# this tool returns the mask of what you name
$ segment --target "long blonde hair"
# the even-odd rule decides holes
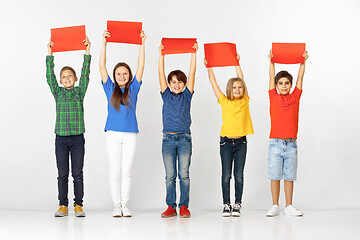
[[[229,79],[228,83],[227,84],[226,91],[226,95],[229,100],[234,100],[233,91],[233,85],[236,81],[240,81],[242,85],[243,89],[243,94],[245,94],[245,86],[244,82],[241,78],[237,77]]]

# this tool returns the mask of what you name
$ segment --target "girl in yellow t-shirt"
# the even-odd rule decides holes
[[[226,96],[223,94],[218,85],[212,68],[208,68],[209,79],[215,94],[222,109],[222,115],[223,123],[220,134],[220,152],[222,168],[222,191],[224,208],[223,206],[222,216],[226,217],[233,216],[239,217],[241,208],[243,188],[243,172],[245,163],[247,147],[247,141],[246,136],[254,133],[249,110],[249,98],[248,93],[240,65],[239,66],[235,66],[237,77],[229,79],[226,89]],[[232,169],[232,165],[234,165],[233,174],[234,172],[235,186],[235,203],[232,207],[230,199],[230,182]],[[240,57],[237,53],[237,59],[240,60]],[[204,64],[207,65],[206,59],[204,59]]]

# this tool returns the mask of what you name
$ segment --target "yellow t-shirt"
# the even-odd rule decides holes
[[[232,138],[233,137],[239,137],[249,135],[254,133],[254,132],[250,115],[249,106],[249,102],[250,98],[244,95],[241,99],[233,100],[229,100],[223,93],[218,102],[222,108],[222,113],[223,125],[221,128],[221,132],[219,136]]]

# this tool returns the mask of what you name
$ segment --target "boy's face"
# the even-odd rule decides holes
[[[243,96],[244,92],[244,89],[242,83],[243,82],[237,81],[236,80],[233,84],[233,95],[234,99],[239,99]]]
[[[74,88],[75,83],[77,80],[77,76],[76,78],[73,72],[74,71],[68,70],[64,70],[61,74],[60,78],[60,82],[64,87],[65,89],[69,89]]]
[[[173,75],[171,80],[169,84],[169,86],[173,93],[177,94],[182,92],[185,87],[185,86],[184,82],[180,80],[180,82],[175,75]]]
[[[118,84],[121,88],[125,87],[129,80],[129,71],[126,67],[122,66],[119,66],[115,71],[115,79]]]
[[[282,78],[280,78],[276,86],[280,94],[283,95],[289,94],[289,93],[291,89],[292,85],[289,79],[288,79],[284,77]]]

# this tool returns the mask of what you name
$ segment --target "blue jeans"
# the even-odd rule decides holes
[[[68,188],[69,166],[69,154],[71,157],[71,171],[73,179],[74,191],[74,201],[77,205],[82,206],[83,202],[84,191],[83,178],[84,152],[85,153],[84,147],[85,143],[84,134],[79,134],[81,135],[63,136],[56,135],[55,144],[55,148],[56,160],[58,172],[58,198],[61,205],[68,206]]]
[[[189,202],[189,194],[190,186],[189,169],[191,160],[192,148],[192,139],[190,134],[169,134],[163,133],[162,153],[166,174],[165,181],[166,179],[166,204],[173,207],[175,209],[177,205],[176,202],[176,178],[178,174],[180,182],[180,200],[179,207],[184,206],[188,206]],[[178,171],[177,168],[177,163],[178,165]]]
[[[222,169],[222,186],[223,204],[227,204],[231,202],[230,199],[230,183],[232,168],[234,162],[234,168],[233,170],[235,182],[235,203],[242,203],[243,185],[244,180],[243,178],[243,174],[246,156],[247,147],[247,143],[246,136],[238,139],[229,138],[225,137],[220,137],[220,150]]]
[[[289,139],[285,140],[274,138],[270,138],[269,141],[268,166],[268,178],[275,181],[280,180],[283,178],[288,181],[295,181],[297,176],[297,165],[298,161],[297,154],[297,139]]]

